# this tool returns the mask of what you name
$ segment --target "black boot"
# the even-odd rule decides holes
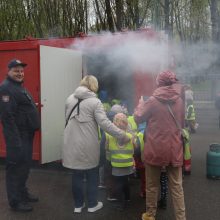
[[[33,207],[27,203],[25,203],[21,202],[23,203],[19,203],[11,207],[12,210],[18,212],[29,212],[33,210]]]
[[[39,198],[32,194],[28,193],[24,195],[23,198],[24,202],[38,202],[39,200]]]
[[[158,202],[158,208],[162,209],[166,209],[167,207],[167,203],[166,199],[160,199]]]

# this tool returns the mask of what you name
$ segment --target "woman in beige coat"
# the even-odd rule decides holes
[[[87,75],[82,80],[79,87],[76,89],[74,93],[67,98],[66,105],[66,109],[65,113],[67,122],[68,122],[64,131],[64,143],[62,151],[63,155],[63,166],[72,169],[73,173],[72,178],[72,185],[73,197],[75,204],[74,213],[80,213],[85,205],[83,193],[83,181],[85,175],[88,182],[86,182],[87,192],[88,212],[94,212],[102,208],[103,206],[102,202],[97,202],[98,186],[98,168],[100,152],[98,125],[106,132],[119,139],[119,141],[126,141],[127,138],[124,132],[111,123],[107,117],[102,104],[100,100],[97,98],[96,93],[98,90],[98,81],[93,75]],[[72,112],[75,105],[76,107]]]

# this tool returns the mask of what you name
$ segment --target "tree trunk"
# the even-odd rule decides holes
[[[173,33],[174,19],[174,5],[173,1],[171,1],[171,5],[170,18],[170,37],[173,38]]]
[[[110,31],[112,32],[116,31],[114,29],[114,24],[112,16],[112,12],[110,2],[109,0],[105,0],[106,11],[107,19],[108,24],[109,28]]]
[[[106,29],[103,27],[105,27],[102,16],[100,10],[98,0],[95,0],[96,13],[97,13],[101,26],[101,29],[104,30]],[[98,20],[97,21],[98,23]]]
[[[123,0],[115,0],[116,8],[116,27],[118,31],[121,31],[123,26]]]
[[[136,0],[135,3],[134,12],[135,10],[135,24],[136,28],[140,28],[140,16],[139,9],[138,4],[139,6],[139,0]]]
[[[165,27],[164,25],[165,29],[165,33],[169,35],[170,35],[170,27],[169,16],[170,12],[169,14],[170,10],[170,0],[165,0],[164,10],[165,20]]]
[[[211,13],[212,29],[212,39],[214,42],[218,42],[220,37],[219,34],[220,36],[220,29],[219,31],[220,25],[220,21],[219,23],[220,18],[217,7],[217,0],[211,0],[210,9]]]

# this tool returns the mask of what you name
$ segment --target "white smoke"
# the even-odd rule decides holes
[[[212,73],[212,74],[217,72],[212,68],[217,62],[219,54],[219,46],[214,44],[201,42],[192,44],[178,44],[174,42],[168,42],[165,35],[156,32],[153,37],[150,37],[144,32],[130,32],[113,34],[111,33],[104,33],[100,35],[95,35],[87,37],[82,40],[76,40],[72,46],[72,47],[82,51],[84,55],[92,56],[93,65],[100,64],[100,56],[105,57],[106,63],[104,63],[106,72],[121,72],[125,73],[129,69],[128,73],[138,72],[147,73],[153,73],[157,74],[161,71],[169,68],[173,58],[175,65],[173,69],[175,72],[183,77],[196,76]]]
[[[169,64],[169,53],[168,44],[166,39],[161,39],[160,35],[156,33],[154,37],[146,36],[149,34],[138,32],[130,32],[126,33],[122,33],[114,34],[106,33],[99,36],[93,36],[82,39],[84,40],[79,40],[74,43],[73,48],[77,48],[83,52],[83,54],[88,55],[93,57],[93,65],[100,64],[100,54],[105,57],[106,63],[104,63],[106,71],[111,72],[117,72],[124,73],[129,69],[129,73],[137,72],[148,73],[157,73],[163,69],[167,69]],[[96,55],[97,59],[94,59]]]
[[[182,44],[176,45],[173,44],[172,48],[174,48],[176,67],[176,72],[180,75],[184,77],[206,76],[210,75],[211,74],[218,74],[218,72],[216,68],[218,66],[219,52],[219,45],[209,42],[200,42],[186,45]]]
[[[134,96],[139,96],[142,94],[135,94],[136,90],[136,87],[140,87],[142,92],[145,88],[142,87],[149,87],[149,91],[151,87],[146,80],[146,84],[141,85],[132,83],[134,79],[133,76],[134,73],[157,74],[161,71],[168,69],[170,69],[176,73],[181,82],[193,83],[207,80],[210,75],[218,74],[220,66],[219,61],[220,53],[219,46],[211,43],[212,42],[201,42],[190,44],[184,44],[168,41],[166,35],[153,31],[149,32],[143,31],[138,32],[134,32],[118,33],[114,34],[110,33],[105,33],[98,35],[94,35],[75,40],[72,48],[82,51],[86,65],[86,71],[83,72],[96,75],[101,83],[101,89],[105,89],[114,97],[124,98],[130,100],[134,100]],[[145,92],[149,95],[152,92]],[[213,87],[213,95],[215,92]],[[131,109],[133,107],[131,103]]]

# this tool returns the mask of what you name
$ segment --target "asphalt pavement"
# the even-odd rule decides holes
[[[95,213],[88,213],[86,207],[81,214],[73,214],[74,207],[71,190],[71,171],[64,169],[58,164],[51,164],[39,167],[35,166],[32,168],[29,180],[28,185],[32,193],[39,196],[40,202],[33,204],[34,208],[33,212],[27,213],[17,213],[10,210],[8,206],[5,187],[5,177],[4,164],[0,164],[0,220],[87,220],[141,220],[141,215],[145,210],[145,200],[139,197],[139,188],[140,186],[139,179],[130,179],[131,191],[131,201],[128,207],[125,211],[117,211],[112,204],[106,200],[106,195],[103,189],[99,191],[99,198],[104,204],[104,208]],[[213,103],[199,103],[196,105],[197,119],[199,126],[197,133],[192,135],[191,141],[192,151],[192,175],[184,177],[184,186],[187,220],[220,220],[220,180],[211,180],[206,178],[206,155],[210,144],[216,142],[220,143],[220,132],[217,119],[218,114],[214,107]],[[158,210],[156,220],[174,220],[173,211],[170,195],[168,195],[168,206],[166,210]]]

